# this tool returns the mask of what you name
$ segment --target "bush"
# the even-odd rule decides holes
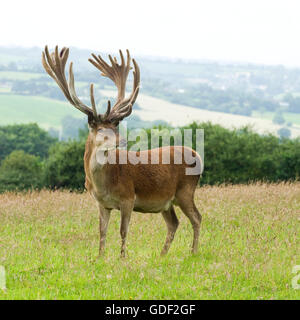
[[[199,183],[204,184],[235,183],[247,183],[253,181],[268,181],[272,182],[277,181],[298,179],[300,171],[300,139],[291,140],[287,139],[280,139],[272,135],[259,135],[247,127],[235,130],[229,130],[217,125],[213,125],[210,123],[195,124],[185,127],[195,129],[200,128],[204,129],[205,141],[204,139],[205,165],[203,176]],[[196,148],[194,143],[193,148]]]
[[[291,131],[287,128],[284,127],[282,128],[277,131],[278,135],[282,138],[289,138],[291,135]]]
[[[300,139],[279,138],[273,135],[259,135],[247,127],[241,129],[231,130],[209,123],[194,123],[180,129],[204,129],[204,136],[205,168],[199,184],[242,183],[248,183],[254,181],[268,181],[273,182],[300,179]],[[72,190],[84,190],[85,177],[83,160],[87,131],[81,130],[79,141],[58,142],[50,147],[48,159],[44,160],[42,167],[39,158],[20,151],[15,151],[4,160],[0,168],[0,192],[7,190],[23,190],[31,188],[49,187],[53,189],[58,188],[64,188]],[[157,129],[172,129],[164,126],[158,126]],[[150,139],[151,130],[147,128],[147,132]],[[193,141],[193,148],[197,147]]]
[[[39,128],[37,124],[21,124],[17,125],[12,125],[4,126],[0,127],[0,162],[8,155],[15,150],[22,150],[26,153],[34,155],[43,158],[47,157],[48,153],[49,146],[57,140],[49,136],[47,132],[43,129]]]
[[[9,191],[17,191],[40,188],[43,184],[42,179],[42,166],[40,161],[38,157],[32,155],[26,154],[24,151],[18,150],[14,151],[3,160],[0,169],[0,192]]]
[[[282,113],[279,112],[275,114],[272,121],[273,121],[274,124],[284,124],[285,122],[285,120],[282,114]]]
[[[50,148],[49,152],[49,156],[45,163],[45,177],[44,175],[45,186],[53,189],[56,188],[67,188],[73,190],[75,189],[80,190],[84,189],[85,176],[84,171],[83,159],[84,155],[85,145],[84,141],[70,141],[68,142],[61,142],[54,145]]]

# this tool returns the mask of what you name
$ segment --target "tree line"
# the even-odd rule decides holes
[[[195,134],[196,129],[204,129],[204,136],[205,168],[199,185],[210,185],[226,183],[250,183],[256,181],[267,181],[272,182],[294,180],[298,180],[300,173],[300,139],[293,139],[279,138],[273,135],[260,135],[254,132],[248,127],[231,130],[209,123],[194,123],[179,130],[192,129]],[[84,178],[83,158],[86,138],[88,133],[86,129],[81,131],[77,139],[66,141],[59,141],[35,124],[13,125],[0,127],[0,192],[47,188],[53,189],[62,188],[80,191],[84,190]],[[147,129],[147,135],[151,136],[151,129]],[[169,128],[158,125],[157,129]],[[195,148],[195,138],[192,146]]]

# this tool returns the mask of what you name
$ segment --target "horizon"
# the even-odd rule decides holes
[[[145,54],[135,54],[135,57],[157,61],[167,61],[173,63],[204,63],[211,64],[238,65],[251,65],[261,67],[259,66],[276,67],[283,67],[289,69],[300,69],[300,58],[299,61],[299,65],[290,65],[279,63],[273,63],[255,62],[247,60],[239,60],[203,58],[188,58],[176,56],[157,55]],[[100,53],[106,55],[110,54],[119,56],[118,49],[111,52],[104,50],[94,50],[90,48],[83,48],[76,46],[66,46],[71,50],[73,49],[81,51],[89,51],[89,53]],[[25,50],[38,49],[42,52],[44,50],[45,46],[36,45],[32,46],[12,45],[0,45],[0,50],[1,48],[10,49],[20,49]],[[48,46],[51,51],[56,47],[55,46]],[[120,49],[124,52],[127,49]],[[59,48],[62,48],[63,46],[58,45]],[[129,49],[130,53],[133,50]]]
[[[0,46],[43,47],[46,42],[52,47],[57,43],[65,46],[98,51],[115,52],[120,48],[128,47],[133,51],[135,56],[167,57],[172,59],[225,61],[269,65],[283,65],[289,67],[300,67],[300,43],[296,42],[300,29],[300,21],[298,17],[300,3],[295,0],[260,1],[256,0],[248,1],[229,0],[225,3],[218,0],[213,0],[208,3],[204,1],[166,1],[162,2],[154,1],[149,5],[143,4],[136,0],[130,0],[125,3],[118,0],[113,8],[109,2],[100,3],[94,0],[86,0],[84,6],[77,4],[53,0],[45,13],[44,5],[36,0],[29,0],[25,3],[17,0],[12,0],[4,5],[5,14],[0,21],[1,30],[5,30],[0,40]]]

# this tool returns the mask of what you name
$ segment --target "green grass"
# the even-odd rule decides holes
[[[286,122],[290,122],[297,125],[300,125],[300,113],[296,113],[284,112],[282,113]],[[252,114],[253,117],[267,119],[272,120],[275,114],[274,112],[265,112],[263,113],[255,111]]]
[[[1,115],[0,120],[0,125],[5,125],[15,123],[29,123],[36,122],[41,126],[46,128],[51,127],[59,127],[62,118],[67,115],[71,115],[77,117],[83,117],[82,113],[66,102],[40,97],[4,94],[0,94],[0,111]]]
[[[191,225],[183,214],[176,208],[180,224],[168,256],[162,258],[159,254],[166,236],[166,227],[160,214],[133,214],[128,239],[128,257],[120,260],[119,211],[113,211],[109,227],[105,257],[97,260],[98,244],[98,215],[95,203],[89,195],[57,191],[53,192],[46,191],[15,195],[7,193],[0,196],[0,264],[6,268],[7,280],[7,288],[5,292],[0,290],[0,299],[300,299],[300,290],[292,289],[291,282],[293,277],[292,268],[300,264],[299,241],[300,183],[272,185],[260,184],[247,186],[205,187],[197,190],[196,203],[203,216],[200,240],[200,249],[198,254],[192,256],[189,251],[192,238]]]

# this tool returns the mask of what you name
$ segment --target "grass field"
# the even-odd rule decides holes
[[[232,129],[233,128],[239,128],[247,125],[251,126],[253,130],[261,134],[271,133],[276,135],[278,130],[283,126],[275,125],[272,121],[272,119],[265,114],[261,118],[258,114],[251,116],[253,117],[247,116],[218,112],[172,103],[165,100],[146,95],[147,94],[140,93],[137,99],[140,109],[132,111],[143,120],[147,121],[164,120],[173,126],[183,126],[192,123],[193,121],[200,122],[210,122],[214,124],[218,124],[226,128]],[[104,96],[111,97],[117,96],[115,90],[106,89],[100,91]],[[294,127],[290,128],[292,138],[300,136],[300,127]],[[291,114],[291,118],[296,118],[295,114]]]
[[[286,122],[290,122],[299,126],[300,124],[300,113],[282,112],[283,116]],[[274,112],[265,112],[263,113],[255,111],[252,114],[253,117],[259,118],[272,120],[275,114]]]
[[[119,258],[120,241],[119,230],[119,211],[113,211],[108,232],[106,254],[102,259],[96,259],[98,250],[98,216],[94,202],[87,193],[80,194],[58,191],[46,191],[15,195],[7,193],[0,195],[0,264],[6,268],[7,288],[5,292],[0,290],[0,299],[300,299],[300,291],[292,288],[291,282],[293,277],[292,268],[296,265],[300,265],[300,239],[299,235],[300,213],[300,183],[275,185],[259,184],[246,186],[206,187],[196,190],[196,203],[203,216],[199,253],[193,256],[189,252],[192,236],[191,226],[185,216],[177,208],[180,224],[168,256],[161,258],[159,253],[166,236],[166,227],[160,214],[133,214],[128,241],[128,257],[124,259]]]
[[[210,121],[215,124],[219,124],[225,127],[230,128],[244,126],[248,124],[252,125],[254,129],[260,133],[271,132],[275,135],[281,126],[272,124],[273,113],[260,113],[254,112],[253,117],[249,117],[216,112],[174,104],[164,100],[140,94],[137,101],[141,109],[132,111],[143,120],[148,121],[165,120],[175,127],[189,124],[194,121]],[[1,111],[0,126],[15,123],[30,123],[35,122],[44,128],[54,127],[58,129],[61,127],[61,119],[67,115],[71,115],[75,117],[84,117],[84,115],[66,102],[37,96],[29,96],[10,94],[7,86],[0,89],[0,113]],[[284,113],[285,120],[295,124],[291,128],[292,138],[296,137],[300,135],[300,114],[288,113]],[[116,93],[111,90],[100,90],[104,96],[111,96],[115,97]],[[86,82],[76,83],[77,87],[87,86]],[[56,86],[53,80],[50,85]]]
[[[29,123],[36,122],[41,126],[46,128],[51,127],[60,127],[62,118],[67,115],[71,115],[75,117],[82,117],[84,115],[66,102],[50,99],[44,97],[28,96],[4,94],[0,94],[0,111],[1,115],[0,120],[0,125],[4,125],[16,123]]]

